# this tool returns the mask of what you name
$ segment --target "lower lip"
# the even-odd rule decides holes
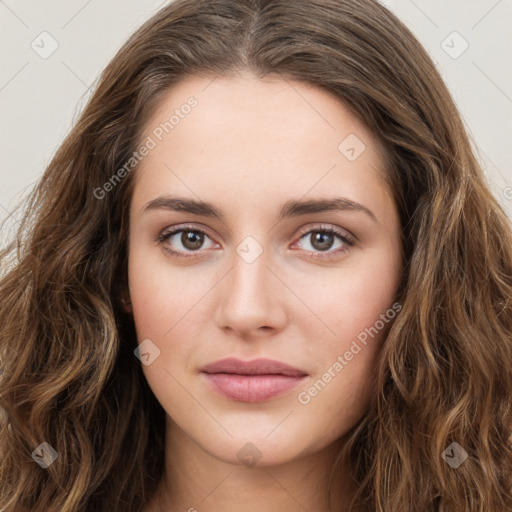
[[[304,380],[306,376],[264,375],[250,375],[228,374],[223,373],[215,374],[204,373],[209,383],[215,391],[232,400],[236,401],[253,403],[268,400],[274,397],[284,394],[295,387]]]

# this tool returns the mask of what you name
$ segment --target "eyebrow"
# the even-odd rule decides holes
[[[280,210],[278,220],[310,214],[321,213],[331,211],[351,211],[362,212],[369,216],[372,220],[378,223],[377,219],[373,212],[365,206],[342,197],[334,197],[334,198],[299,200],[290,200],[284,203]],[[225,216],[223,211],[219,209],[211,203],[205,201],[166,195],[158,197],[148,202],[142,209],[141,214],[150,211],[163,209],[172,211],[183,212],[218,219],[224,222]]]

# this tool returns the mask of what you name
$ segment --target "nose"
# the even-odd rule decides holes
[[[267,252],[263,251],[255,261],[246,260],[237,253],[233,255],[231,269],[221,282],[217,290],[218,297],[215,318],[216,323],[221,329],[235,333],[240,337],[247,338],[272,335],[283,329],[287,321],[287,313],[285,302],[287,297],[286,288],[282,281],[277,277]]]

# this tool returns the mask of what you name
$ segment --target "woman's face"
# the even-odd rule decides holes
[[[395,204],[384,182],[384,155],[376,140],[339,100],[322,90],[293,80],[246,77],[189,78],[169,91],[146,126],[143,155],[136,176],[130,212],[129,261],[129,289],[143,370],[150,386],[168,416],[168,428],[215,457],[228,462],[273,465],[318,452],[344,435],[366,412],[373,390],[372,382],[377,357],[388,327],[401,306],[393,303],[402,268],[400,223]],[[275,361],[275,366],[268,363],[211,365],[230,357],[247,363],[262,358]]]

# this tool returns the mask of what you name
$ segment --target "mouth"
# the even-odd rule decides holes
[[[250,361],[244,361],[234,358],[228,358],[209,364],[202,368],[201,372],[212,389],[224,397],[234,401],[254,403],[268,400],[286,393],[300,384],[309,375],[305,372],[281,362],[267,359],[258,359]]]

